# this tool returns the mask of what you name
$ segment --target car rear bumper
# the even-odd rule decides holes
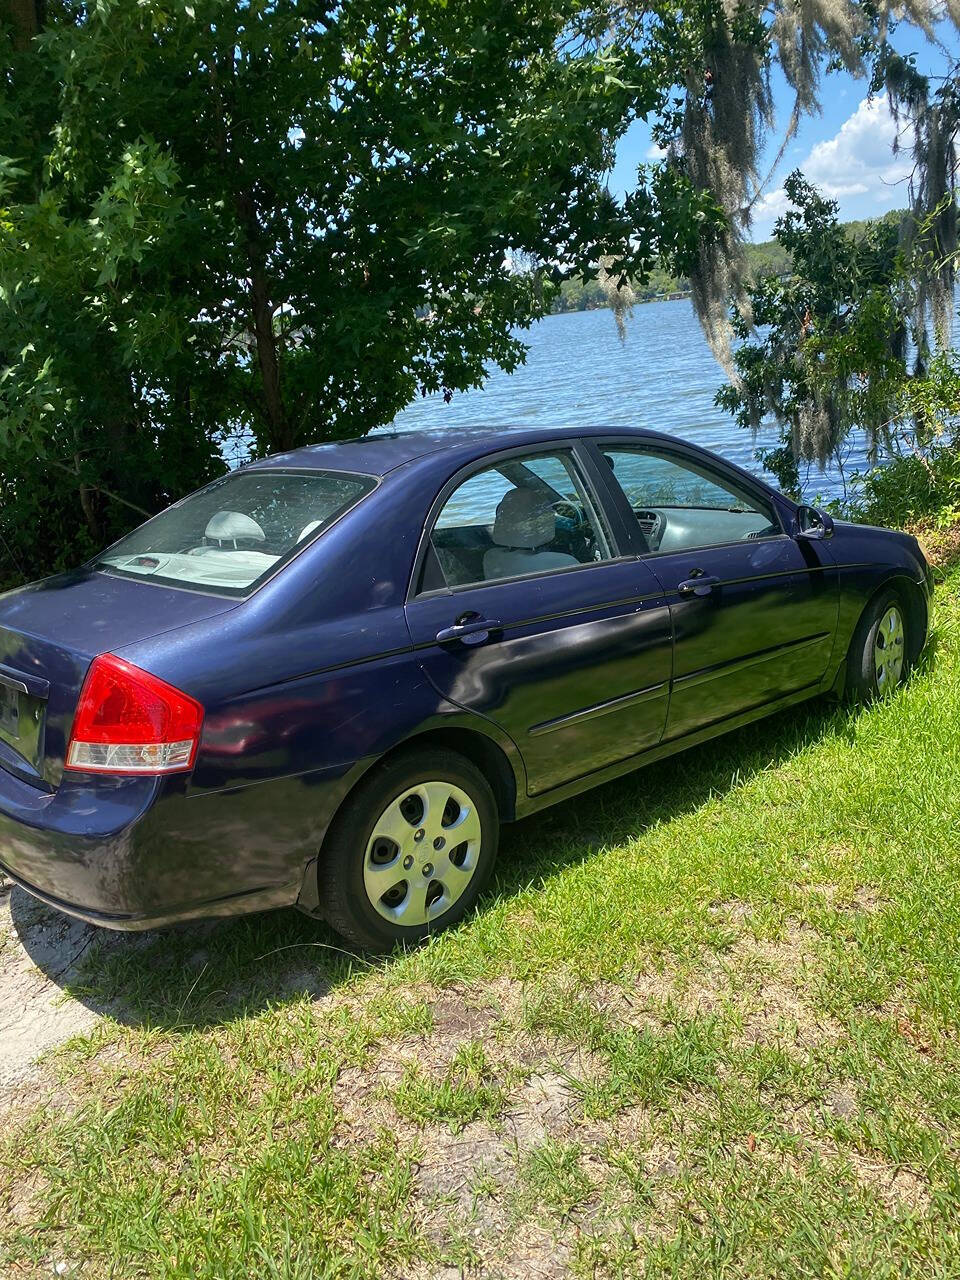
[[[0,864],[6,873],[32,891],[59,902],[110,915],[125,916],[137,913],[138,906],[129,869],[134,855],[134,829],[155,803],[159,788],[157,779],[65,780],[57,791],[42,789],[0,769]]]
[[[192,902],[171,906],[158,913],[147,914],[142,912],[120,913],[62,899],[30,882],[0,859],[0,871],[31,895],[53,908],[94,925],[121,931],[139,931],[191,920],[266,910],[291,905],[295,900],[300,888],[299,880],[283,886],[272,886],[243,892],[208,902]]]
[[[316,858],[325,830],[352,778],[351,766],[339,767],[212,792],[191,791],[187,775],[118,778],[66,775],[57,792],[41,789],[0,768],[0,870],[33,895],[60,910],[102,926],[133,931],[196,918],[238,914],[295,904],[304,886],[305,869]]]

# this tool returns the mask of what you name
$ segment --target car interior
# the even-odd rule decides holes
[[[557,456],[507,461],[473,475],[453,493],[441,512],[431,536],[431,553],[425,565],[421,591],[506,579],[603,560],[610,554],[590,504]],[[725,479],[723,483],[710,473],[650,451],[608,449],[603,453],[634,511],[648,553],[677,551],[773,536],[781,532],[767,505]],[[541,473],[546,470],[554,484]]]
[[[678,551],[778,535],[781,531],[769,507],[725,478],[723,482],[686,460],[680,461],[649,451],[604,449],[604,456],[633,510],[648,550],[652,553]]]
[[[281,544],[276,550],[266,550],[267,536],[261,525],[251,517],[239,512],[224,510],[216,513],[208,522],[198,543],[178,552],[154,551],[127,556],[115,555],[104,557],[103,564],[140,575],[176,576],[179,581],[218,586],[245,585],[269,570],[289,551],[289,546]],[[311,520],[301,529],[295,543],[303,543],[323,522],[319,520]]]
[[[780,531],[765,513],[755,510],[702,508],[668,505],[652,507],[642,503],[635,505],[631,503],[650,552],[682,551],[689,548],[719,545],[745,539],[756,539],[775,535]]]
[[[270,572],[324,527],[329,520],[373,485],[370,479],[328,472],[292,473],[280,472],[236,472],[179,502],[107,550],[96,562],[96,567],[112,573],[241,592]]]
[[[430,537],[435,559],[428,559],[422,590],[498,580],[595,562],[607,558],[606,542],[597,531],[585,497],[581,496],[564,469],[560,473],[568,480],[564,486],[575,496],[567,497],[526,464],[535,460],[505,462],[478,474],[457,490],[444,508]],[[560,466],[558,458],[549,459]]]

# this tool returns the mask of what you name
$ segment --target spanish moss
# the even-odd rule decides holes
[[[733,380],[736,376],[731,355],[731,306],[741,322],[751,325],[744,244],[754,210],[777,165],[775,160],[762,179],[757,171],[762,150],[774,127],[770,73],[778,63],[795,97],[777,160],[803,116],[820,112],[826,69],[840,67],[856,77],[871,77],[871,90],[886,93],[895,117],[912,136],[914,171],[910,186],[910,214],[903,228],[903,246],[912,253],[917,277],[917,332],[932,328],[939,345],[949,341],[957,234],[955,198],[956,137],[959,125],[957,104],[950,95],[932,94],[928,81],[885,43],[890,22],[905,20],[920,28],[928,39],[935,40],[934,24],[945,16],[960,27],[960,0],[950,0],[946,7],[923,0],[867,6],[847,0],[779,0],[771,7],[756,0],[721,0],[704,42],[703,65],[687,74],[682,127],[671,148],[668,163],[681,164],[696,188],[710,193],[726,214],[726,229],[702,246],[690,276],[693,303],[713,352]],[[830,408],[811,408],[810,442],[816,455],[822,452],[819,437]]]
[[[607,304],[613,312],[614,317],[621,343],[626,341],[626,320],[632,315],[632,309],[636,302],[636,295],[626,275],[611,256],[605,256],[600,259],[597,279],[603,291]]]

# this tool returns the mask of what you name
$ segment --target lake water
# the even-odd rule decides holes
[[[713,450],[749,470],[764,474],[754,455],[757,447],[774,445],[777,431],[772,427],[756,441],[713,403],[713,397],[724,376],[709,348],[688,299],[638,305],[627,323],[627,339],[621,344],[611,311],[578,312],[547,317],[522,337],[529,348],[526,364],[510,375],[495,369],[483,388],[456,395],[448,405],[439,394],[420,399],[396,417],[395,426],[404,430],[484,425],[515,426],[595,425],[638,426],[671,433]],[[836,468],[823,473],[814,465],[805,480],[806,495],[839,496],[843,491],[842,478]],[[852,448],[843,465],[847,475],[868,465],[862,448]]]

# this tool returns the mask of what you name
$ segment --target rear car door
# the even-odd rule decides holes
[[[433,505],[425,531],[405,616],[425,673],[444,699],[494,721],[514,739],[524,760],[530,793],[542,792],[658,744],[664,731],[671,666],[671,622],[665,595],[654,572],[616,544],[597,489],[590,484],[582,464],[582,446],[510,450],[471,465],[452,478]]]
[[[640,540],[640,563],[658,577],[669,603],[674,623],[674,668],[666,736],[669,740],[817,685],[825,673],[833,645],[839,602],[836,567],[822,543],[797,540],[785,531],[777,506],[764,488],[698,451],[657,445],[629,445],[613,440],[598,443],[600,470]]]

